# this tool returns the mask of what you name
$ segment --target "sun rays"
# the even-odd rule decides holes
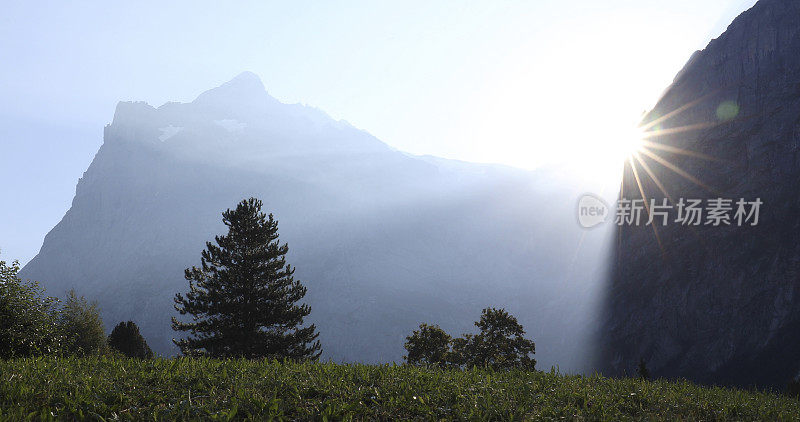
[[[698,186],[710,193],[715,193],[719,191],[661,155],[664,151],[669,154],[679,155],[707,161],[722,162],[726,160],[706,154],[654,141],[661,137],[712,128],[728,121],[701,122],[672,128],[660,128],[663,123],[698,104],[710,96],[704,96],[660,117],[640,126],[640,138],[635,147],[626,158],[626,165],[630,166],[637,184],[641,198],[647,203],[648,196],[644,191],[637,167],[641,167],[660,192],[672,202],[673,198],[650,164],[656,164],[661,167],[665,168]]]
[[[648,185],[655,185],[656,189],[673,204],[675,198],[658,174],[664,175],[663,169],[667,170],[666,174],[675,174],[708,192],[716,195],[719,191],[715,188],[669,159],[676,156],[712,162],[723,163],[727,160],[660,142],[659,138],[708,129],[730,122],[738,113],[738,106],[734,103],[736,112],[731,116],[730,110],[734,109],[729,101],[721,103],[719,107],[726,107],[725,113],[716,112],[719,118],[715,121],[695,123],[676,127],[662,128],[665,123],[701,103],[712,98],[713,93],[690,102],[648,122],[638,125],[638,139],[634,142],[625,141],[627,152],[625,159],[626,170],[620,183],[619,199],[642,199],[647,218],[651,218],[651,208],[650,199],[655,200],[656,192],[647,192]],[[662,258],[666,257],[666,252],[656,224],[649,224],[652,228],[654,237],[662,254]],[[624,198],[625,193],[632,193],[640,198]],[[625,185],[631,183],[630,187]]]

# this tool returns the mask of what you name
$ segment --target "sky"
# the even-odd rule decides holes
[[[0,27],[0,261],[18,259],[24,264],[36,255],[46,234],[69,209],[77,182],[102,143],[103,127],[111,121],[117,101],[138,100],[158,106],[168,101],[187,101],[247,70],[260,76],[270,94],[284,102],[309,104],[369,132],[402,151],[470,161],[499,163],[529,169],[566,162],[584,178],[617,165],[618,145],[631,134],[641,113],[651,107],[692,53],[723,32],[733,18],[754,4],[756,0],[563,0],[495,1],[459,1],[223,2],[201,1],[152,2],[16,2],[3,5]]]

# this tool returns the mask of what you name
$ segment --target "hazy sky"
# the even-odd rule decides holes
[[[143,100],[156,106],[168,101],[190,101],[199,93],[220,84],[246,69],[259,74],[270,93],[282,101],[308,103],[366,130],[400,150],[467,160],[503,163],[526,168],[562,161],[586,162],[587,157],[610,157],[595,153],[633,125],[640,113],[653,104],[694,50],[702,48],[755,0],[554,0],[494,1],[476,2],[418,1],[378,2],[115,2],[17,2],[4,4],[0,20],[0,232],[0,259],[28,261],[37,253],[44,236],[68,210],[76,183],[102,142],[102,127],[110,122],[117,100]]]

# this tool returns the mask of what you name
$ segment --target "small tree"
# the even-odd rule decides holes
[[[153,353],[143,337],[140,333],[138,326],[131,320],[126,322],[120,322],[112,331],[108,338],[108,344],[110,348],[120,352],[127,357],[145,359],[149,359],[153,358]]]
[[[646,362],[644,358],[641,358],[639,362],[637,371],[640,378],[644,380],[650,380],[650,373],[647,367]]]
[[[451,336],[449,335],[437,325],[428,325],[423,323],[419,326],[419,330],[414,330],[412,334],[406,338],[405,348],[408,353],[404,358],[408,364],[417,365],[435,365],[442,366],[447,364],[451,358],[450,355]]]
[[[467,334],[462,338],[453,341],[454,363],[467,366],[488,366],[499,369],[508,368],[519,368],[534,370],[536,362],[530,355],[535,354],[535,342],[524,338],[525,331],[515,318],[503,309],[484,308],[480,320],[474,324],[482,331],[475,335]]]
[[[65,353],[81,356],[101,354],[107,352],[107,345],[103,322],[99,314],[97,303],[93,302],[89,303],[83,296],[78,297],[74,290],[69,290],[64,306],[59,313],[58,325],[63,338],[63,349]]]
[[[4,261],[0,261],[0,358],[22,357],[56,352],[59,347],[59,337],[57,333],[55,312],[58,302],[56,298],[45,296],[44,291],[36,281],[23,281],[17,275],[20,269],[18,261],[14,261],[9,265]]]
[[[185,271],[185,277],[189,282],[189,291],[185,296],[179,293],[174,297],[175,309],[182,315],[192,315],[191,323],[172,318],[173,330],[188,332],[188,337],[174,341],[184,354],[220,357],[239,357],[252,358],[269,357],[299,359],[304,358],[317,359],[321,352],[315,326],[301,327],[304,319],[311,311],[310,306],[295,304],[306,295],[306,288],[293,277],[294,269],[284,260],[289,246],[278,242],[278,222],[261,212],[262,202],[254,198],[239,202],[235,210],[229,209],[223,213],[223,222],[228,228],[228,235],[214,237],[217,245],[207,242],[201,257],[201,268],[193,267]]]

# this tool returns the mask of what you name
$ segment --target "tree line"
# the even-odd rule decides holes
[[[0,358],[5,359],[49,354],[85,356],[107,354],[117,354],[131,357],[150,358],[154,355],[141,335],[137,326],[132,321],[120,322],[107,337],[97,304],[88,302],[83,296],[78,296],[74,290],[69,291],[63,303],[59,299],[45,295],[44,290],[36,281],[23,280],[18,277],[19,263],[15,261],[10,264],[0,260]]]
[[[174,307],[177,313],[172,319],[172,328],[183,336],[173,340],[183,355],[234,358],[318,359],[322,351],[316,326],[303,324],[312,309],[302,301],[308,289],[294,277],[295,270],[286,260],[288,245],[279,241],[278,222],[273,215],[262,212],[262,201],[250,197],[221,214],[228,233],[215,237],[201,253],[200,265],[186,269],[184,275],[188,283],[188,291],[174,295]],[[18,276],[19,264],[0,261],[0,359],[47,354],[75,355],[80,356],[114,353],[130,357],[153,358],[153,353],[133,321],[120,322],[107,338],[96,304],[70,290],[63,304],[57,299],[47,296],[36,281],[22,281]],[[481,332],[453,338],[436,325],[423,324],[408,337],[405,346],[408,353],[405,359],[408,364],[458,367],[475,366],[534,369],[536,361],[531,357],[535,352],[534,342],[524,338],[525,331],[515,318],[503,309],[486,308],[476,324]]]

